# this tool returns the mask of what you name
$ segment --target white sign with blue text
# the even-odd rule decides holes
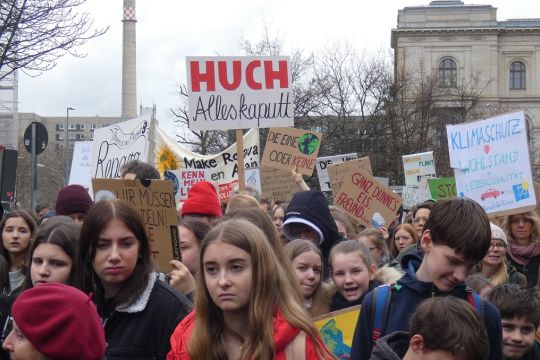
[[[536,203],[529,157],[525,120],[523,111],[501,115],[483,120],[457,125],[447,125],[447,133],[451,168],[454,168],[455,174],[457,195],[461,197],[467,197],[476,201],[490,214],[512,211],[519,209],[533,209]]]

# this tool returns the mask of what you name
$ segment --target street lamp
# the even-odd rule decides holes
[[[68,156],[68,135],[69,115],[69,111],[71,110],[75,110],[75,109],[71,107],[67,107],[66,112],[66,117],[64,135],[64,146],[65,166],[65,179],[64,181],[66,185],[69,181],[69,171],[68,167],[69,163]]]

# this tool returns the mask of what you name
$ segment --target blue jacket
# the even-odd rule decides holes
[[[441,293],[432,283],[417,281],[415,272],[410,273],[410,269],[417,270],[418,259],[423,258],[422,254],[410,254],[409,260],[414,260],[414,265],[409,266],[407,259],[402,264],[403,269],[407,271],[405,275],[396,282],[402,288],[392,292],[387,323],[380,337],[398,331],[409,331],[409,321],[417,306],[424,300],[433,296],[454,296],[466,300],[468,292],[464,284],[458,286],[450,293]],[[372,329],[371,316],[373,308],[373,290],[366,295],[362,305],[362,309],[356,325],[351,352],[351,359],[358,360],[369,360],[372,349]],[[484,321],[490,342],[490,360],[502,360],[502,335],[500,314],[497,308],[489,302],[484,299]]]

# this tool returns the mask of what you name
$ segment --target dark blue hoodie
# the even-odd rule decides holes
[[[380,336],[398,331],[409,331],[409,322],[412,315],[420,303],[427,298],[435,296],[454,296],[466,300],[468,292],[464,284],[456,286],[451,293],[444,293],[440,291],[430,282],[423,282],[416,279],[416,272],[423,256],[422,252],[410,253],[402,259],[402,266],[406,273],[402,278],[397,281],[397,285],[401,285],[400,290],[393,290],[386,325]],[[362,304],[362,309],[356,325],[352,346],[351,359],[358,360],[369,360],[372,348],[372,329],[371,316],[373,309],[373,292],[368,292]],[[490,342],[490,360],[502,360],[502,335],[500,314],[497,308],[489,302],[484,299],[484,321]]]

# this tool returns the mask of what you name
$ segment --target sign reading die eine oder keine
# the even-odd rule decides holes
[[[359,169],[353,169],[345,175],[343,184],[334,198],[334,204],[346,211],[360,221],[363,225],[378,228],[383,226],[388,227],[394,218],[402,203],[401,197],[394,193],[388,188],[380,183],[366,171]]]
[[[115,198],[125,201],[140,214],[150,239],[151,252],[153,261],[158,271],[168,273],[170,269],[169,261],[173,259],[181,260],[180,245],[177,226],[178,220],[172,182],[168,180],[150,180],[102,179],[93,179],[92,180],[95,202],[102,199]]]
[[[300,129],[290,128],[273,128],[269,130],[261,165],[282,169],[292,170],[295,166],[298,173],[305,175],[311,176],[315,167],[316,161],[322,138],[321,133]]]
[[[189,129],[198,131],[203,130],[218,130],[256,128],[281,127],[294,126],[292,81],[289,58],[281,56],[261,57],[186,57],[187,68]]]

